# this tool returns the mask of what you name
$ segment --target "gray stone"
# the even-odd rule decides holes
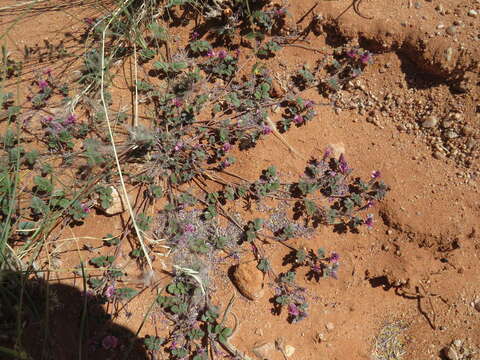
[[[460,360],[460,358],[457,352],[454,347],[455,346],[449,346],[446,350],[445,348],[445,353],[446,357],[450,360]]]
[[[457,30],[457,27],[455,26],[449,26],[448,28],[447,26],[446,32],[447,34],[452,35],[452,36],[456,34]]]
[[[427,119],[422,122],[422,127],[425,128],[434,128],[438,123],[438,119],[436,116],[432,115],[428,117],[427,118]]]
[[[271,354],[275,349],[275,344],[270,342],[271,343],[265,343],[261,345],[257,346],[252,350],[256,357],[261,360],[267,360],[271,358]]]

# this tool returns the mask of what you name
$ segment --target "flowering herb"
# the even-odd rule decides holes
[[[350,180],[350,176],[353,170],[349,165],[344,154],[340,155],[338,159],[331,157],[332,149],[327,148],[321,160],[312,160],[305,173],[298,183],[292,185],[291,192],[302,199],[295,205],[295,210],[298,216],[305,214],[307,222],[311,220],[314,224],[325,223],[335,225],[337,230],[342,231],[350,230],[356,232],[358,226],[364,224],[370,229],[373,225],[373,215],[369,216],[364,220],[358,215],[361,211],[372,207],[375,203],[383,198],[389,189],[383,182],[379,180],[380,172],[375,171],[368,183],[358,178]],[[324,201],[318,200],[317,192],[324,196]]]
[[[366,66],[373,64],[373,55],[368,51],[361,48],[354,48],[352,49],[344,50],[343,55],[338,59],[332,60],[331,75],[325,80],[325,84],[331,89],[335,91],[340,91],[347,82],[359,76],[364,70]]]

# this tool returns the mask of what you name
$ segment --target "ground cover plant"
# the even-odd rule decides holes
[[[274,90],[275,80],[265,61],[273,58],[295,38],[282,31],[289,7],[264,1],[128,0],[112,4],[110,9],[94,18],[85,18],[85,50],[73,84],[48,67],[36,70],[25,99],[19,101],[9,80],[21,78],[22,62],[12,59],[4,47],[1,60],[0,115],[7,125],[1,137],[0,180],[0,242],[1,268],[21,274],[16,283],[18,287],[45,272],[42,261],[58,230],[82,225],[92,213],[113,215],[112,207],[120,202],[128,215],[120,234],[104,233],[101,253],[90,247],[91,258],[81,260],[71,272],[82,279],[84,306],[80,321],[80,341],[90,341],[86,357],[100,350],[120,349],[118,336],[110,334],[91,340],[83,332],[92,304],[102,304],[124,312],[131,300],[143,292],[121,284],[127,275],[119,262],[119,251],[129,245],[129,257],[144,273],[141,283],[158,291],[145,317],[160,311],[170,325],[167,335],[146,335],[142,346],[154,358],[161,353],[167,358],[203,360],[228,353],[231,358],[249,358],[228,341],[235,330],[226,323],[233,301],[223,310],[217,306],[210,279],[221,253],[239,262],[246,252],[253,254],[259,270],[269,279],[274,297],[272,313],[285,315],[286,322],[296,323],[306,318],[311,308],[307,291],[295,278],[299,269],[307,269],[309,279],[320,283],[322,278],[337,278],[342,255],[333,249],[295,248],[288,243],[304,230],[327,226],[340,233],[355,232],[375,226],[371,208],[384,198],[389,188],[381,180],[380,171],[373,169],[369,179],[357,178],[346,156],[329,147],[312,159],[305,159],[305,172],[294,181],[289,181],[271,164],[252,183],[230,170],[235,163],[234,149],[248,150],[267,137],[280,137],[290,129],[316,120],[316,107],[322,106],[304,96],[304,90],[315,88],[328,100],[373,61],[373,54],[360,48],[339,48],[313,71],[304,66],[291,76],[300,91],[287,90],[283,95]],[[270,220],[227,210],[231,204],[244,203],[253,208],[267,202],[282,203],[291,215],[284,226],[274,229],[268,226]],[[128,85],[133,99],[133,112],[117,108],[115,87],[121,65],[130,61],[133,65],[133,81]],[[12,331],[0,350],[9,357],[28,358],[21,331]],[[273,242],[292,251],[285,261],[291,268],[284,272],[274,268],[264,245]],[[0,314],[10,329],[21,329],[22,311],[9,305]],[[168,283],[160,285],[155,274],[155,253],[160,246],[167,265]],[[187,43],[179,41],[170,27],[179,23],[192,29]],[[20,302],[27,312],[33,312],[31,301]],[[282,109],[279,121],[271,121],[276,108]],[[134,201],[126,190],[134,188],[138,198]],[[27,298],[31,289],[27,286],[18,296]],[[50,310],[51,302],[34,305]],[[62,47],[61,58],[72,56]],[[321,66],[327,70],[323,79],[319,75]],[[48,329],[48,316],[40,317]],[[24,102],[35,112],[26,113]]]

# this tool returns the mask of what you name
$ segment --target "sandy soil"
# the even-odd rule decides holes
[[[287,85],[287,75],[304,64],[314,65],[338,43],[359,44],[375,53],[374,62],[361,77],[340,92],[334,104],[317,108],[318,116],[306,126],[289,130],[283,137],[302,155],[298,159],[273,135],[253,149],[235,153],[238,159],[231,171],[253,181],[263,169],[273,163],[286,178],[301,174],[308,158],[320,156],[327,145],[343,143],[348,160],[359,175],[368,177],[373,170],[379,169],[392,190],[375,211],[376,224],[372,230],[362,230],[360,234],[336,234],[329,228],[322,228],[311,238],[291,240],[293,245],[333,249],[341,255],[339,278],[317,281],[299,280],[313,298],[307,319],[297,324],[286,324],[285,315],[276,316],[271,313],[272,290],[266,281],[265,296],[255,301],[237,300],[234,311],[241,322],[232,342],[250,354],[255,346],[281,338],[296,349],[292,359],[371,359],[376,340],[385,325],[401,321],[404,325],[405,359],[446,359],[441,350],[458,338],[471,349],[480,348],[480,306],[476,310],[475,302],[480,300],[479,176],[480,102],[479,75],[480,43],[480,2],[471,0],[408,0],[396,1],[360,0],[360,13],[373,19],[362,18],[352,8],[341,14],[350,5],[348,1],[321,1],[300,25],[295,23],[317,2],[310,0],[298,0],[290,5],[287,27],[304,29],[312,15],[322,16],[317,34],[309,33],[302,44],[318,51],[288,46],[269,62],[280,84]],[[98,13],[85,1],[83,6],[77,5],[58,11],[40,10],[14,24],[11,20],[18,14],[0,13],[1,27],[14,26],[6,42],[21,53],[24,43],[33,46],[47,39],[54,43],[71,41],[74,54],[82,50],[71,35],[82,32],[84,18]],[[76,237],[77,242],[64,242],[58,266],[73,267],[78,263],[78,256],[90,256],[76,249],[86,243],[93,247],[100,246],[105,233],[117,233],[122,227],[122,216],[108,217],[94,213],[82,226],[66,229],[53,236],[59,239]],[[135,331],[155,295],[146,288],[144,295],[128,305],[129,318],[121,311],[115,319],[116,323]],[[226,305],[234,288],[226,272],[216,272],[213,283],[217,303]],[[284,247],[272,244],[265,246],[278,272],[283,270],[282,259],[287,253]],[[139,335],[152,334],[163,326],[159,314],[153,314]],[[62,63],[54,62],[53,71],[61,73],[75,64],[71,59]],[[302,95],[318,103],[326,102],[314,88]],[[66,273],[51,281],[82,286]],[[133,264],[128,264],[132,282],[141,271]],[[272,351],[269,360],[282,359],[282,353]],[[48,65],[31,63],[31,71]],[[20,85],[22,90],[29,87],[27,76]],[[162,269],[162,257],[157,257],[156,268]],[[128,262],[128,246],[121,261]],[[235,263],[227,261],[221,266],[227,269]],[[433,117],[434,127],[424,123]],[[128,105],[126,97],[118,101]]]

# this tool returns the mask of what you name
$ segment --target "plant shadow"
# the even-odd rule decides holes
[[[58,360],[85,359],[94,360],[99,359],[133,359],[146,360],[148,357],[141,340],[130,330],[113,322],[110,315],[104,309],[103,305],[105,301],[104,297],[85,293],[74,287],[63,284],[53,284],[41,279],[30,279],[22,273],[10,271],[0,271],[0,359],[24,359],[33,360],[54,359]]]

